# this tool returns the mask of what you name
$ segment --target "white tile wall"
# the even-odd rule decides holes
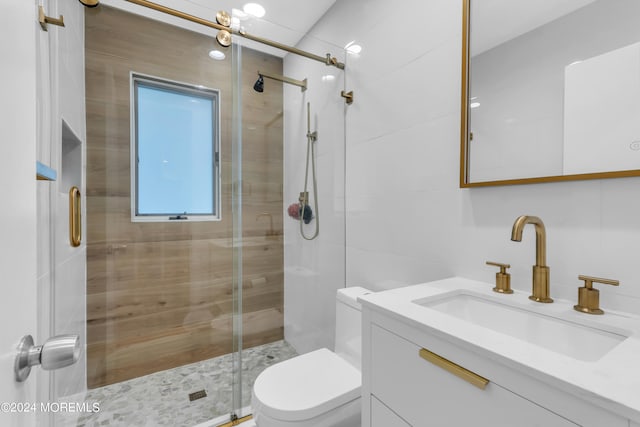
[[[36,340],[40,344],[53,335],[66,334],[79,334],[83,348],[86,342],[86,242],[78,248],[72,248],[69,243],[68,232],[68,181],[61,178],[70,171],[62,169],[62,120],[66,122],[83,145],[86,140],[84,96],[84,10],[80,3],[63,0],[50,0],[47,5],[49,14],[54,16],[63,15],[65,19],[65,29],[51,26],[48,32],[39,32],[41,57],[50,65],[41,65],[40,106],[46,124],[41,128],[42,138],[38,139],[38,159],[58,171],[58,181],[38,184],[38,295],[39,329]],[[49,378],[54,378],[54,399],[58,401],[86,390],[86,356],[83,350],[79,361],[74,365],[54,374],[39,375],[40,388],[46,394],[39,397],[46,402]],[[85,155],[83,146],[81,158],[71,166],[74,170],[73,176],[80,177],[75,185],[81,188],[81,194],[85,194],[84,163]],[[83,205],[83,217],[86,210]]]
[[[634,178],[473,189],[458,188],[461,31],[461,0],[407,0],[395,9],[383,0],[338,0],[312,31],[314,37],[342,46],[355,39],[364,47],[359,57],[349,57],[346,75],[346,89],[355,91],[355,103],[346,110],[346,283],[385,289],[457,275],[492,282],[495,271],[484,264],[487,259],[511,263],[513,287],[529,291],[535,252],[535,233],[527,228],[521,243],[510,242],[511,227],[518,214],[539,215],[546,223],[552,297],[576,299],[579,273],[620,279],[620,288],[602,286],[601,307],[640,313],[640,273],[637,268],[640,244],[640,178]],[[286,274],[286,330],[300,336],[310,333],[307,348],[319,345],[312,338],[330,334],[319,330],[333,314],[327,291],[325,314],[311,315],[307,309],[316,299],[328,271],[340,269],[341,265],[327,265],[302,243],[287,240],[285,268],[310,277],[303,279]],[[286,166],[285,199],[294,201],[290,180],[295,173],[289,157]],[[296,59],[287,57],[285,71],[290,71]],[[316,63],[304,63],[305,70],[317,70]],[[287,150],[291,150],[290,134],[286,134]],[[311,267],[302,270],[303,257]],[[291,228],[285,229],[288,237],[293,236]],[[386,29],[391,22],[395,33]]]
[[[344,84],[342,71],[305,59],[288,55],[284,62],[284,74],[295,79],[308,79],[308,89],[304,93],[294,86],[285,85],[284,134],[285,138],[284,211],[291,203],[297,203],[299,194],[304,188],[305,165],[307,145],[307,101],[311,107],[311,131],[318,130],[318,139],[316,145],[316,165],[319,207],[317,213],[320,223],[319,237],[309,242],[300,236],[299,222],[285,215],[284,221],[285,239],[285,338],[301,353],[324,347],[333,348],[333,339],[335,308],[335,291],[345,285],[344,163],[344,100],[339,96]],[[302,43],[302,48],[320,54],[331,52],[343,62],[343,50],[311,38]],[[305,235],[311,236],[315,229],[315,220],[305,227]],[[313,207],[312,179],[310,167],[308,186]],[[334,80],[321,79],[326,75],[334,75]]]
[[[55,374],[55,392],[58,399],[84,392],[86,388],[86,355],[85,351],[86,339],[86,235],[78,248],[72,248],[69,243],[68,230],[68,198],[69,188],[62,186],[63,181],[59,179],[57,191],[56,241],[55,314],[54,318],[55,334],[79,334],[83,350],[79,362]],[[86,231],[86,185],[85,180],[86,139],[84,57],[84,7],[78,2],[58,0],[58,13],[65,15],[65,32],[60,31],[56,45],[59,115],[57,119],[60,127],[63,119],[80,144],[81,154],[75,157],[75,162],[65,164],[66,170],[59,170],[78,181],[73,184],[79,187],[82,195],[82,229]],[[58,165],[63,165],[59,156]],[[58,156],[62,153],[58,145]]]
[[[365,21],[353,20],[355,37],[363,47],[359,60],[350,62],[347,72],[347,87],[353,88],[358,98],[357,108],[349,111],[347,118],[347,172],[346,183],[347,231],[347,282],[366,284],[375,289],[387,289],[455,274],[460,197],[457,188],[459,150],[456,144],[459,135],[460,45],[461,3],[441,0],[424,2],[414,1],[404,3],[398,10],[399,33],[390,39],[383,20],[372,31]],[[383,11],[388,6],[381,2],[351,1],[351,5]]]
[[[84,68],[85,59],[84,52],[84,18],[85,8],[73,2],[58,0],[59,14],[65,15],[65,33],[60,32],[58,43],[59,83],[60,113],[75,135],[83,139],[86,132],[85,107],[84,96],[85,91]]]

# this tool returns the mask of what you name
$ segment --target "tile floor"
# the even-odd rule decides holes
[[[231,404],[232,359],[231,354],[157,373],[88,391],[84,401],[90,403],[99,402],[100,411],[73,417],[73,414],[61,415],[56,421],[56,426],[67,427],[120,426],[153,427],[157,426],[192,427],[230,412]],[[283,340],[244,350],[242,361],[242,406],[249,406],[251,397],[251,388],[258,374],[268,366],[297,355],[294,349]],[[190,402],[187,394],[203,389],[207,392],[207,397]]]

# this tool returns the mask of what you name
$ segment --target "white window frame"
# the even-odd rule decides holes
[[[180,82],[139,73],[131,71],[130,76],[130,142],[131,164],[130,170],[131,180],[131,222],[174,222],[178,223],[187,222],[222,221],[221,190],[222,192],[221,175],[220,137],[221,133],[221,94],[219,90],[197,85]],[[137,110],[136,81],[161,88],[163,87],[177,92],[190,93],[201,95],[205,94],[214,100],[213,131],[213,183],[214,198],[213,203],[214,214],[183,214],[179,213],[171,214],[138,214],[138,193],[137,189],[138,165]]]

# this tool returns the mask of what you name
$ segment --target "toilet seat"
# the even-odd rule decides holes
[[[328,349],[324,348],[279,363],[264,370],[257,378],[253,388],[253,405],[254,413],[259,413],[272,419],[294,422],[312,419],[360,398],[361,388],[361,372],[352,365]],[[355,409],[360,410],[357,404]]]

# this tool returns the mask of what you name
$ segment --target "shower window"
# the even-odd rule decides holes
[[[182,220],[187,221],[220,220],[219,116],[220,96],[218,91],[200,86],[185,84],[132,73],[131,78],[132,131],[131,146],[131,204],[133,221],[161,221]]]

